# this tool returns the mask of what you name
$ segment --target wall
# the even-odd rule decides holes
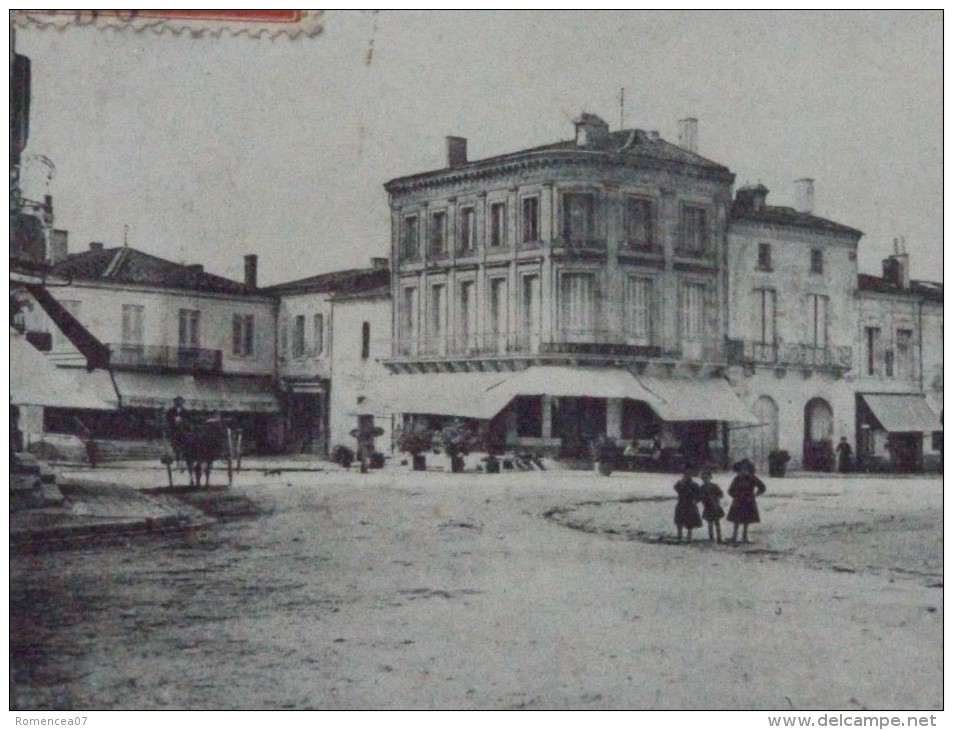
[[[858,392],[873,392],[878,393],[893,392],[912,393],[921,391],[920,374],[920,302],[916,296],[895,295],[861,291],[857,293],[857,322],[854,333],[855,338],[853,378]],[[896,339],[899,328],[913,332],[911,347],[912,366],[906,376],[898,370],[898,360],[896,352]],[[866,330],[870,327],[880,328],[880,346],[874,354],[875,374],[869,374]],[[885,360],[887,352],[894,352],[893,375],[888,375]],[[942,364],[942,352],[938,361]],[[928,384],[925,380],[924,390]]]
[[[330,354],[331,350],[332,330],[331,304],[327,293],[303,293],[301,294],[283,294],[279,303],[277,328],[278,334],[278,375],[284,378],[297,378],[328,379],[331,374]],[[296,316],[304,316],[305,322],[304,353],[296,357],[293,350],[293,334],[294,324]],[[314,323],[314,314],[321,314],[323,318],[323,342],[318,349],[316,341]],[[286,332],[283,336],[282,329]],[[282,348],[282,342],[286,343]]]

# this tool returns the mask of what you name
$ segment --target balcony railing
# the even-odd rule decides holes
[[[774,365],[779,367],[832,368],[849,370],[852,362],[852,348],[848,346],[829,347],[798,343],[766,343],[743,340],[728,340],[726,353],[731,364],[753,364]]]
[[[555,250],[590,251],[605,252],[607,249],[607,241],[603,238],[573,237],[560,237],[553,240],[552,247]]]
[[[119,368],[133,370],[149,370],[218,373],[222,372],[222,350],[168,346],[117,344],[108,344],[110,352],[110,365]]]

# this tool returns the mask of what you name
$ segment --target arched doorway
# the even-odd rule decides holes
[[[778,408],[776,403],[770,396],[760,396],[754,404],[754,413],[758,420],[760,425],[753,429],[752,458],[759,470],[764,472],[768,471],[768,456],[770,452],[779,449],[779,423]]]
[[[820,471],[832,471],[834,463],[833,438],[833,412],[829,403],[822,398],[813,398],[805,405],[804,416],[803,468],[807,470]]]

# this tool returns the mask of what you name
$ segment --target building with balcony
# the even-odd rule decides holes
[[[390,280],[387,258],[373,258],[371,267],[336,271],[270,286],[265,291],[279,301],[277,319],[277,372],[283,407],[283,443],[286,451],[327,456],[334,445],[343,444],[353,449],[355,442],[348,432],[357,426],[357,382],[373,378],[373,372],[364,372],[381,356],[376,352],[384,341],[389,348],[390,305],[387,290]],[[358,301],[372,301],[371,309],[354,334],[352,318],[348,316]],[[369,349],[374,342],[375,357],[365,356],[363,324],[366,320],[368,324],[366,336]],[[332,372],[336,363],[338,370],[332,388]],[[359,344],[358,357],[352,357],[355,343]]]
[[[733,174],[695,152],[696,120],[683,120],[679,146],[664,140],[655,132],[632,129],[612,132],[601,118],[585,113],[575,120],[575,139],[470,162],[465,138],[447,137],[447,167],[388,181],[392,221],[393,349],[386,365],[394,375],[386,384],[402,413],[486,418],[506,443],[566,454],[587,451],[589,441],[604,434],[616,439],[663,437],[698,456],[716,448],[723,458],[728,433],[716,424],[747,417],[725,379],[726,285],[727,232]]]
[[[246,447],[268,449],[273,440],[279,406],[274,387],[276,301],[256,288],[257,258],[246,257],[246,282],[237,282],[207,273],[201,265],[185,266],[127,247],[108,248],[94,242],[86,252],[69,254],[64,236],[54,256],[46,288],[30,287],[33,304],[24,308],[23,325],[29,339],[47,350],[47,357],[60,367],[72,369],[86,389],[119,408],[114,412],[76,414],[67,409],[46,408],[43,418],[43,431],[74,432],[76,418],[82,418],[85,428],[98,437],[152,439],[162,436],[163,414],[176,395],[184,397],[186,409],[199,413],[219,412],[236,418],[245,433]]]
[[[795,182],[798,200],[795,208],[767,204],[768,189],[762,185],[739,187],[732,209],[728,240],[729,307],[727,352],[736,388],[763,425],[733,433],[733,447],[739,453],[746,453],[765,470],[769,452],[782,448],[791,454],[791,467],[826,470],[832,467],[834,451],[841,435],[850,437],[854,430],[854,398],[850,377],[853,367],[857,247],[863,232],[813,214],[814,180],[805,179]]]

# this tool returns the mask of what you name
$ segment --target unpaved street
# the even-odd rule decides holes
[[[14,708],[123,708],[252,709],[307,708],[934,709],[942,707],[942,481],[935,479],[794,478],[770,481],[750,548],[671,544],[673,495],[669,476],[559,472],[493,475],[413,474],[396,468],[380,474],[242,474],[233,490],[263,505],[266,515],[162,540],[136,539],[124,545],[11,558],[11,701]],[[715,476],[726,489],[729,475]]]

